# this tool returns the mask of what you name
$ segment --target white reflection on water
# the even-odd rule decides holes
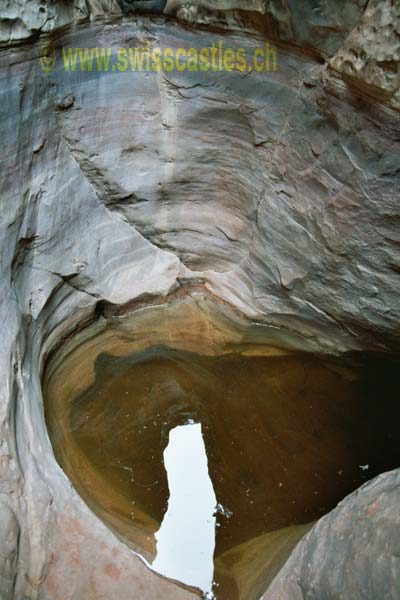
[[[159,530],[155,535],[157,542],[157,555],[152,565],[153,569],[166,576],[198,588],[211,595],[213,575],[213,556],[215,545],[215,529],[216,519],[214,515],[216,504],[216,498],[211,480],[209,476],[206,451],[201,431],[201,424],[190,423],[186,425],[176,427],[170,431],[168,445],[164,452],[164,462],[167,473],[170,494],[167,511]]]

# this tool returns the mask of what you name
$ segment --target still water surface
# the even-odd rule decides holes
[[[126,542],[145,557],[161,573],[212,594],[223,599],[258,599],[293,547],[313,521],[334,507],[344,496],[375,475],[399,465],[398,391],[396,367],[369,360],[351,369],[339,364],[303,355],[271,357],[234,354],[213,357],[157,346],[132,355],[116,357],[104,352],[96,358],[94,383],[75,397],[53,406],[52,398],[46,398],[46,417],[57,459],[85,501]]]

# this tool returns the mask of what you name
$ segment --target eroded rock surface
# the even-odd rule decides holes
[[[332,68],[355,83],[360,85],[361,89],[367,87],[376,93],[377,97],[383,97],[387,103],[398,109],[400,108],[400,6],[397,2],[388,1],[371,3],[364,14],[362,21],[351,33],[343,46],[332,59],[330,63]]]
[[[319,11],[309,2],[301,15],[294,3],[254,2],[244,11],[242,2],[201,2],[193,12],[193,3],[169,3],[162,9],[203,27],[191,29],[170,18],[123,15],[122,3],[107,0],[67,3],[7,1],[1,5],[0,102],[1,120],[1,265],[0,298],[3,325],[0,367],[3,383],[0,393],[0,498],[1,528],[7,542],[1,550],[0,591],[7,598],[73,599],[106,597],[189,598],[194,594],[152,574],[86,507],[55,462],[44,423],[40,379],[45,354],[74,329],[130,301],[145,302],[167,297],[171,291],[193,285],[238,309],[247,319],[261,324],[263,335],[282,347],[327,353],[363,350],[399,351],[399,140],[396,2],[373,2],[365,9],[365,2],[327,3]],[[304,591],[304,598],[356,597],[349,578],[363,578],[363,599],[396,598],[395,582],[400,579],[398,559],[377,560],[385,531],[395,538],[399,515],[394,500],[399,494],[398,472],[391,472],[344,501],[341,507],[321,521],[291,558],[292,581],[285,569],[274,590],[275,598],[298,598],[297,572],[304,579],[304,552],[320,546],[326,555],[323,564],[311,562],[318,592]],[[138,47],[149,41],[162,47],[207,46],[222,39],[227,46],[255,49],[269,30],[277,41],[278,70],[270,73],[122,72],[65,73],[60,60],[62,47]],[[379,499],[386,510],[369,514],[368,545],[358,525],[351,543],[347,539],[355,524],[349,517],[360,512]],[[58,66],[51,72],[41,70],[38,57],[44,40],[53,42]],[[327,573],[340,571],[342,548],[356,556],[347,577],[332,579]],[[376,595],[376,586],[387,578],[387,596]],[[162,3],[149,3],[151,12],[160,12]],[[204,26],[225,28],[225,33],[212,32]],[[360,63],[351,49],[363,52]],[[131,3],[136,12],[144,3]],[[333,56],[328,68],[322,60]]]

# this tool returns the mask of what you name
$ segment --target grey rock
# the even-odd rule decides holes
[[[117,0],[119,5],[121,9],[124,14],[131,14],[136,12],[147,13],[158,13],[162,14],[165,8],[166,0]]]
[[[321,519],[299,544],[264,596],[264,600],[324,600],[330,598],[349,598],[356,600],[397,600],[400,595],[400,569],[399,565],[400,545],[400,512],[398,506],[398,495],[400,476],[397,470],[382,475],[363,486],[344,500],[329,514]]]
[[[75,99],[73,95],[72,94],[68,94],[65,96],[58,102],[57,107],[61,109],[61,110],[65,110],[73,106]]]
[[[1,538],[0,555],[0,593],[1,597],[9,598],[13,597],[17,569],[18,557],[19,526],[15,514],[2,498],[0,501],[0,534]]]
[[[378,97],[383,97],[387,103],[399,109],[400,105],[400,4],[387,0],[384,2],[372,3],[365,12],[362,20],[347,39],[344,45],[330,61],[330,66],[333,71],[351,80],[353,84],[359,85],[361,89],[368,89]]]
[[[13,43],[36,36],[42,32],[51,32],[71,24],[91,19],[123,14],[147,13],[172,15],[191,24],[200,24],[224,29],[263,33],[274,39],[279,39],[294,45],[306,48],[324,56],[332,56],[342,45],[353,28],[360,23],[367,6],[367,0],[323,0],[302,2],[277,0],[76,0],[72,2],[58,1],[47,3],[37,0],[4,0],[0,15],[0,44]]]
[[[329,56],[339,49],[350,32],[360,21],[368,2],[364,0],[352,2],[342,0],[331,2],[323,0],[308,0],[300,3],[295,0],[271,0],[267,5],[267,9],[273,18],[280,38],[294,43],[301,46],[311,47]]]
[[[87,8],[88,4],[83,0],[77,0],[73,2],[43,2],[40,0],[3,0],[0,7],[0,43],[15,43],[29,38],[34,39],[40,32],[50,32],[62,27],[74,21],[77,21],[88,16]]]

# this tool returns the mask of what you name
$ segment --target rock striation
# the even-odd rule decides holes
[[[400,284],[399,221],[399,15],[396,1],[302,3],[254,0],[204,0],[200,2],[104,0],[56,2],[5,0],[0,7],[1,206],[0,301],[3,325],[0,361],[0,540],[0,597],[22,599],[66,599],[131,597],[184,599],[195,594],[155,575],[96,518],[79,497],[55,461],[44,422],[41,377],[47,355],[79,329],[136,305],[168,300],[177,290],[198,290],[239,313],[277,347],[326,354],[368,351],[399,353]],[[396,470],[377,479],[343,501],[339,507],[320,521],[300,544],[264,598],[314,599],[338,595],[366,600],[397,597],[396,582],[400,579],[398,559],[398,474]],[[150,43],[161,48],[202,47],[220,42],[252,52],[267,36],[277,48],[278,70],[265,73],[179,71],[165,72],[65,72],[61,59],[63,47],[134,47]],[[54,51],[56,67],[46,73],[39,65],[44,42]],[[376,561],[384,545],[381,531],[389,533],[388,560]],[[346,573],[345,556],[351,556],[351,570]]]

